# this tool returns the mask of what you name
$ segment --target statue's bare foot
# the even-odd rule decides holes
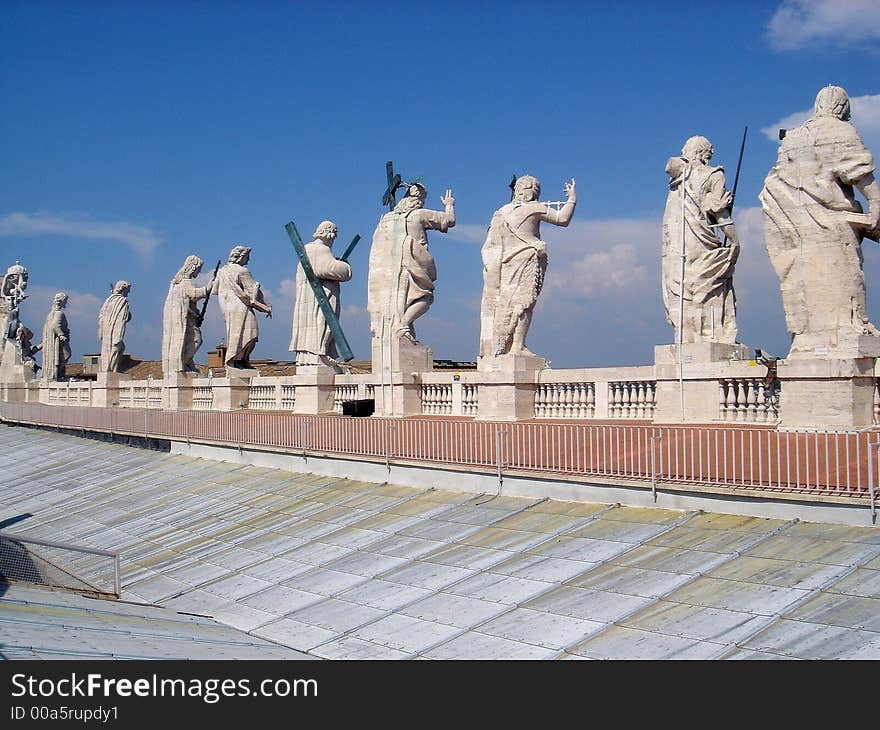
[[[408,341],[416,345],[420,344],[411,331],[407,329],[403,329],[398,333],[400,338]]]
[[[880,330],[870,322],[866,321],[864,324],[864,333],[867,334],[880,337]]]
[[[534,357],[538,358],[540,357],[523,345],[522,347],[516,348],[511,348],[510,353],[514,355],[528,357]]]

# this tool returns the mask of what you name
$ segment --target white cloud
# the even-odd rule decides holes
[[[827,43],[838,46],[856,44],[863,44],[880,38],[880,4],[875,0],[784,0],[769,22],[767,32],[771,46],[778,50],[792,50],[818,43]]]
[[[458,224],[448,231],[448,237],[453,240],[471,243],[477,243],[481,245],[485,242],[488,228],[487,224]]]
[[[152,253],[161,243],[161,237],[147,227],[125,222],[112,222],[96,220],[90,216],[82,214],[40,212],[33,214],[14,212],[0,217],[0,236],[19,236],[60,235],[79,238],[105,239],[125,244],[139,254],[146,256]]]
[[[545,283],[549,296],[566,300],[583,300],[604,297],[614,298],[630,295],[633,288],[639,287],[648,281],[650,269],[659,263],[661,227],[658,221],[611,219],[572,223],[567,229],[544,229],[543,233],[548,242],[549,266]]]
[[[880,144],[880,94],[850,97],[852,117],[852,122],[869,148]],[[762,128],[761,132],[771,140],[778,140],[778,129],[791,129],[801,125],[809,119],[812,113],[812,108],[790,114],[771,125]]]

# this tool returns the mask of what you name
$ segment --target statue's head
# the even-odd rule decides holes
[[[53,305],[57,308],[64,308],[67,304],[69,298],[67,293],[63,292],[57,292],[53,299]]]
[[[13,265],[9,267],[3,279],[3,294],[9,294],[14,287],[20,290],[26,289],[28,278],[28,270],[17,261]]]
[[[847,92],[841,87],[832,85],[828,85],[818,92],[814,105],[813,118],[826,117],[830,116],[845,121],[850,121],[851,117],[850,101]]]
[[[539,199],[541,191],[540,183],[534,176],[528,175],[524,175],[517,178],[514,187],[514,199],[520,201],[531,202]]]
[[[700,162],[706,165],[714,154],[714,149],[708,138],[697,135],[689,138],[685,143],[682,149],[682,157],[691,162]]]
[[[190,255],[185,260],[182,266],[172,279],[172,284],[178,284],[184,279],[190,279],[194,278],[200,273],[203,263],[202,259],[194,255]]]
[[[131,285],[129,281],[121,280],[117,281],[113,288],[113,294],[119,294],[123,296],[127,296],[131,289]]]
[[[234,247],[231,251],[228,258],[228,263],[244,265],[248,263],[251,249],[250,247],[240,245]]]
[[[424,207],[427,196],[427,189],[422,183],[413,183],[408,185],[406,194],[397,205],[394,210],[397,212],[407,212]]]
[[[330,221],[326,220],[318,224],[314,234],[314,238],[329,241],[331,244],[336,238],[338,233],[336,224]]]

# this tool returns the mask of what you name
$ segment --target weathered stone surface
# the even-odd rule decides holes
[[[484,284],[481,305],[480,355],[483,359],[510,354],[537,357],[524,344],[537,300],[542,289],[547,263],[546,243],[540,239],[540,223],[544,222],[566,227],[572,218],[576,203],[575,180],[564,185],[567,201],[558,209],[547,203],[539,202],[541,188],[537,179],[525,174],[516,180],[513,200],[496,211],[490,223],[488,234],[482,250]]]
[[[338,355],[335,340],[301,264],[298,264],[296,274],[296,289],[290,350],[296,352],[297,366],[325,365],[339,371],[335,362]],[[338,318],[340,311],[340,283],[352,279],[352,270],[349,264],[336,258],[331,250],[337,235],[337,226],[330,221],[323,221],[316,229],[313,241],[305,245],[305,251],[314,274],[319,279],[332,309]]]
[[[213,286],[226,323],[226,365],[241,368],[248,368],[250,356],[259,338],[258,328],[255,311],[260,311],[271,317],[272,306],[265,300],[258,281],[254,279],[246,265],[249,261],[251,248],[244,246],[235,246],[230,253],[227,264],[220,269]]]
[[[163,331],[162,354],[163,373],[166,380],[175,373],[197,373],[194,357],[202,342],[197,301],[206,297],[211,289],[212,284],[202,287],[195,286],[193,279],[200,273],[203,262],[198,256],[190,255],[170,282],[163,309]]]
[[[62,291],[55,295],[52,308],[46,318],[43,329],[42,353],[43,351],[42,381],[46,383],[63,379],[65,375],[65,367],[71,356],[70,331],[64,309],[68,302],[68,295]]]
[[[25,292],[28,282],[28,270],[17,261],[7,270],[0,283],[0,360],[5,356],[3,345],[7,340],[16,340],[18,336],[18,329],[20,325],[19,314],[19,305],[28,296]]]
[[[369,260],[368,291],[368,307],[372,337],[385,343],[402,338],[416,344],[414,321],[428,310],[434,299],[434,285],[437,275],[434,259],[428,248],[427,230],[436,230],[444,232],[455,225],[454,199],[449,189],[441,199],[445,207],[444,212],[425,209],[427,190],[422,184],[409,185],[407,194],[392,211],[382,216],[374,232]]]
[[[793,340],[789,357],[858,357],[879,355],[880,332],[868,319],[865,303],[865,282],[862,266],[861,240],[866,237],[877,240],[880,217],[880,189],[874,177],[874,160],[850,120],[850,105],[847,93],[841,87],[827,86],[818,93],[811,120],[787,132],[779,147],[777,163],[768,175],[760,195],[763,211],[764,238],[770,260],[779,278],[787,326]],[[870,206],[867,215],[854,197],[854,187],[862,193]]]
[[[112,294],[105,300],[99,313],[98,326],[98,335],[101,345],[100,370],[104,372],[118,372],[123,361],[125,347],[124,338],[126,326],[131,319],[130,305],[127,298],[131,288],[131,283],[121,280],[114,285]]]
[[[708,165],[714,151],[709,140],[700,135],[687,139],[680,155],[669,159],[665,170],[670,178],[670,187],[663,219],[662,272],[662,291],[667,320],[675,329],[675,340],[686,343],[711,342],[732,344],[736,342],[737,331],[733,277],[740,246],[730,211],[734,198],[726,188],[723,168]],[[684,253],[684,277],[682,281],[682,248]]]

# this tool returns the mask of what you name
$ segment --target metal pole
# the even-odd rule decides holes
[[[120,574],[120,557],[118,553],[114,557],[113,563],[114,571],[114,592],[118,599],[121,595]]]
[[[651,466],[652,476],[651,485],[653,501],[655,504],[657,500],[657,495],[656,486],[657,482],[656,459],[656,444],[657,438],[656,434],[652,434],[651,439],[651,443],[652,447],[651,452]]]
[[[680,404],[681,422],[685,421],[685,414],[683,380],[683,334],[685,270],[686,250],[685,191],[685,185],[687,177],[687,167],[681,174],[680,193],[681,217],[681,240],[680,263],[679,310],[678,347]]]
[[[876,506],[874,484],[873,452],[871,447],[880,447],[880,441],[877,442],[868,446],[868,484],[870,501],[871,517],[872,524],[876,524]]]

